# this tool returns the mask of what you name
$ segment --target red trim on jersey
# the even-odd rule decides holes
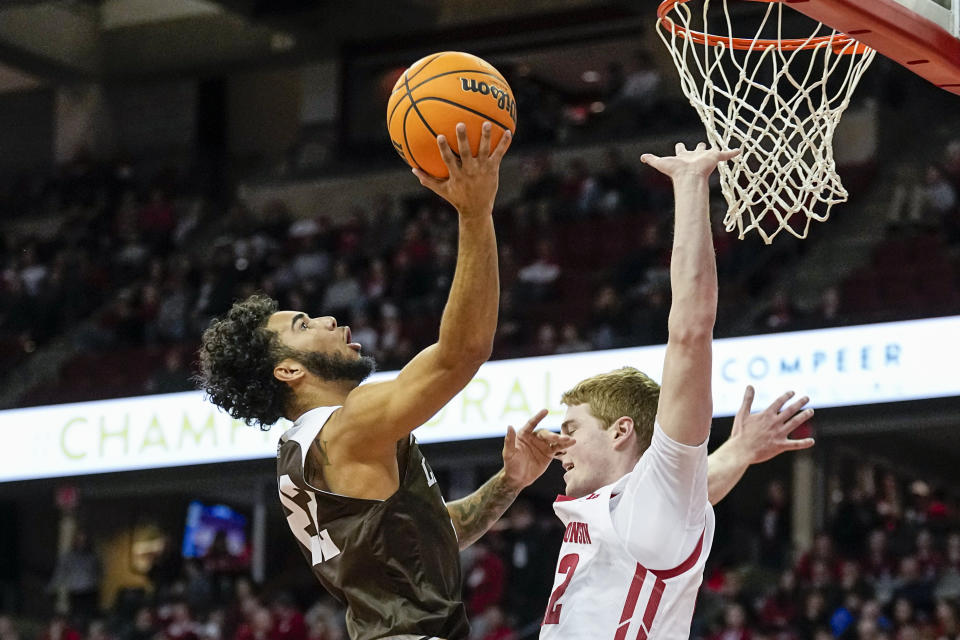
[[[655,575],[662,580],[666,580],[677,576],[691,569],[696,563],[702,551],[705,530],[703,530],[695,548],[689,557],[683,562],[675,568],[667,570],[651,570],[651,573]]]
[[[556,499],[555,502],[562,502],[576,500],[576,498],[569,496],[561,494],[558,494]]]
[[[637,640],[646,640],[648,632],[651,628],[661,601],[666,584],[658,575],[654,584],[644,615],[640,630],[638,631]]]
[[[627,596],[614,640],[624,640],[636,607],[638,597],[648,570],[638,563]]]

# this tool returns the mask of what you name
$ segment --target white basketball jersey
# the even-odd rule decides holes
[[[714,517],[712,507],[707,504],[705,526],[695,548],[686,560],[670,570],[650,570],[634,558],[614,528],[611,513],[611,498],[617,496],[631,474],[627,474],[617,482],[576,500],[559,495],[553,509],[566,527],[560,552],[554,586],[546,611],[540,635],[541,640],[688,640],[697,594],[714,535]]]

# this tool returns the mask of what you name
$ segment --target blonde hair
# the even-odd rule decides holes
[[[603,423],[603,428],[607,429],[618,419],[625,416],[632,418],[640,452],[644,452],[649,446],[652,438],[659,398],[660,386],[647,375],[632,367],[624,367],[619,369],[585,379],[562,395],[561,402],[567,405],[587,404],[591,414]]]

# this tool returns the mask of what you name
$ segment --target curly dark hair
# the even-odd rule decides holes
[[[277,334],[267,328],[267,322],[271,315],[278,310],[278,302],[264,295],[254,294],[245,300],[235,303],[225,316],[214,320],[204,332],[199,353],[200,373],[195,379],[211,401],[235,419],[242,419],[248,426],[258,422],[261,429],[267,430],[282,417],[292,397],[292,391],[289,386],[273,377],[273,368],[286,354]]]

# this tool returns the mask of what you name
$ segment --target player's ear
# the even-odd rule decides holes
[[[631,446],[635,439],[634,422],[632,418],[624,416],[615,421],[611,427],[613,434],[615,448],[620,449]]]
[[[281,382],[292,383],[302,378],[305,374],[305,368],[298,362],[290,358],[285,358],[275,365],[273,372],[274,377]]]

